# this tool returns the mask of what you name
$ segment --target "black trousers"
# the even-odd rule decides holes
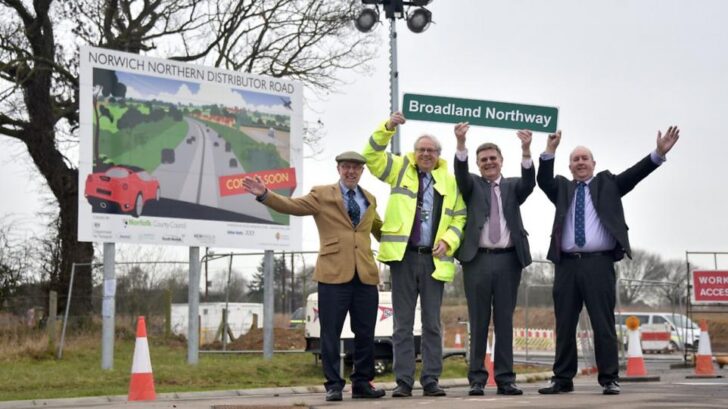
[[[470,263],[463,263],[464,284],[467,302],[471,336],[468,378],[470,384],[480,383],[486,385],[489,375],[484,364],[487,346],[488,333],[492,310],[495,335],[494,354],[494,374],[490,374],[499,385],[515,382],[515,374],[513,370],[513,353],[512,342],[513,314],[517,300],[517,294],[522,272],[515,252],[499,254],[478,253]]]
[[[318,301],[320,325],[320,335],[321,355],[323,370],[326,381],[324,385],[327,390],[342,390],[346,382],[339,373],[340,359],[340,339],[347,312],[350,316],[350,327],[355,336],[353,357],[354,369],[350,377],[352,384],[366,383],[374,379],[374,333],[376,324],[378,305],[378,290],[376,285],[363,284],[356,273],[350,282],[342,284],[334,284],[318,283]]]
[[[578,259],[563,259],[556,265],[553,297],[556,321],[556,354],[553,369],[553,382],[571,383],[578,370],[576,335],[576,330],[581,310],[585,304],[593,328],[595,352],[599,383],[603,385],[618,380],[618,347],[614,316],[616,276],[613,259],[610,255],[600,255],[593,257]]]

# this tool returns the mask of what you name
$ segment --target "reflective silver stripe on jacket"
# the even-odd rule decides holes
[[[389,242],[405,242],[405,243],[409,240],[409,236],[407,235],[392,235],[382,234],[380,239],[380,243]]]
[[[401,167],[396,183],[394,187],[397,188],[401,187],[402,180],[407,169],[409,164],[409,159],[406,155],[404,158],[402,169]]]
[[[376,142],[373,137],[374,136],[370,136],[369,143],[373,150],[374,149],[376,151],[382,151],[386,149],[387,145],[381,145],[377,143]]]
[[[417,193],[412,192],[409,190],[405,188],[403,188],[395,187],[391,189],[390,194],[402,194],[410,197],[411,198],[415,198],[417,197]]]
[[[443,257],[438,257],[438,261],[439,260],[442,262],[454,262],[454,257],[450,256],[441,256]]]
[[[393,161],[392,154],[390,153],[386,153],[387,159],[387,161],[384,172],[382,174],[379,178],[382,181],[386,181],[387,177],[390,175],[393,165]]]
[[[462,240],[463,236],[463,234],[461,230],[455,226],[449,226],[448,229],[451,230],[456,233],[458,237]]]

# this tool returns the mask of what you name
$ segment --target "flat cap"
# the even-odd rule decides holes
[[[340,154],[334,159],[338,162],[352,162],[364,164],[366,163],[366,159],[360,154],[354,151],[348,151]]]

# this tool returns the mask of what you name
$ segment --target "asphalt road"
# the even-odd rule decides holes
[[[202,214],[198,214],[196,218],[216,220],[231,215],[227,213],[237,213],[247,222],[260,222],[269,223],[273,220],[270,212],[265,206],[257,202],[252,194],[247,194],[222,197],[219,192],[219,178],[223,176],[245,173],[246,171],[232,152],[226,149],[226,141],[213,129],[194,119],[185,116],[188,126],[188,133],[185,138],[175,149],[175,163],[161,164],[153,174],[159,180],[162,198],[199,206],[198,211],[208,210]],[[171,203],[160,201],[159,206],[166,212],[171,210],[165,206]],[[242,221],[233,215],[233,217],[221,220]],[[221,212],[216,213],[210,209],[220,209]],[[155,215],[145,210],[144,215]]]
[[[0,402],[0,409],[53,408],[86,408],[115,409],[141,407],[148,408],[205,409],[286,408],[294,406],[298,408],[385,409],[436,408],[460,409],[505,408],[586,408],[595,409],[620,408],[628,409],[637,408],[728,408],[728,379],[686,379],[692,373],[692,369],[651,369],[652,365],[648,364],[649,374],[661,376],[660,382],[622,382],[622,394],[615,396],[603,396],[594,376],[580,376],[575,379],[575,389],[573,393],[558,395],[539,395],[536,390],[546,384],[546,374],[531,377],[534,382],[528,383],[525,376],[519,375],[519,384],[525,395],[510,397],[496,395],[494,387],[488,387],[484,397],[471,397],[467,395],[466,379],[450,379],[440,381],[448,396],[440,398],[422,397],[420,389],[415,389],[413,397],[394,399],[390,395],[393,384],[376,384],[387,389],[387,397],[375,400],[352,400],[346,388],[343,402],[325,402],[322,386],[228,391],[218,391],[170,394],[159,394],[155,402],[126,402],[126,396],[26,401]],[[720,370],[716,369],[719,375],[728,376],[728,369]]]

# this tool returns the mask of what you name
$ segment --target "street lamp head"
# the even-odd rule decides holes
[[[432,19],[432,13],[428,10],[424,8],[417,8],[409,13],[407,19],[407,25],[410,31],[417,33],[421,33],[428,29],[431,23]]]
[[[365,33],[371,31],[375,25],[375,24],[379,22],[379,15],[377,10],[372,8],[364,8],[356,18],[354,22],[355,27],[361,32]]]

